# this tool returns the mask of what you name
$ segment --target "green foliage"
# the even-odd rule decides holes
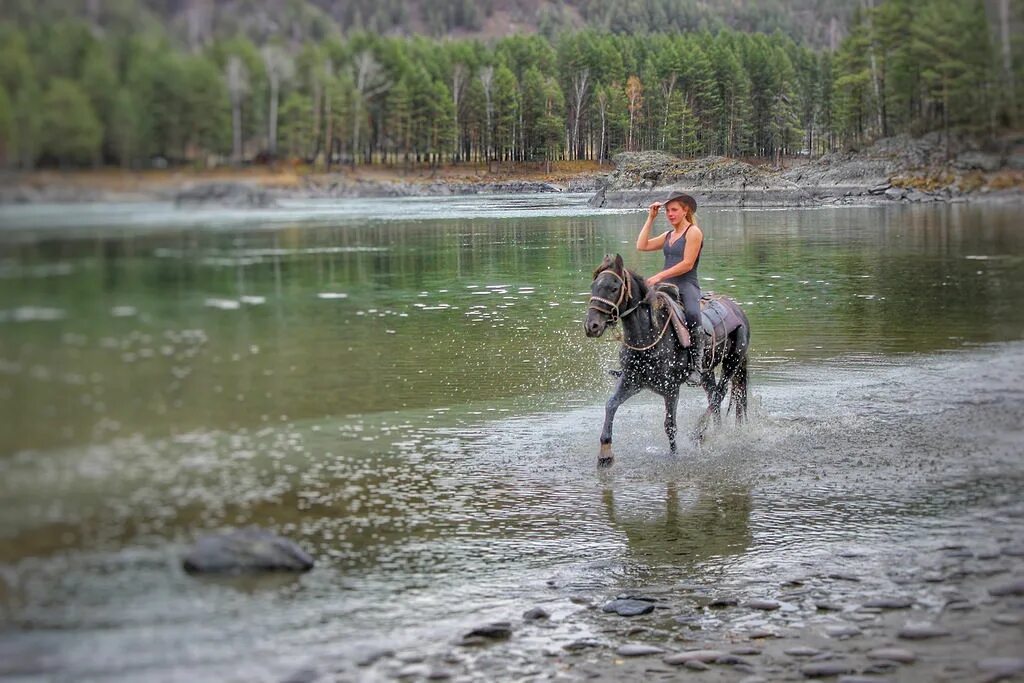
[[[78,85],[67,79],[59,78],[53,80],[42,101],[42,126],[46,133],[44,151],[57,159],[62,163],[91,163],[97,160],[102,140],[102,126],[95,114],[87,96]]]
[[[896,133],[941,129],[992,132],[1011,121],[1024,89],[1011,90],[1010,76],[1024,81],[1024,49],[1016,31],[1009,46],[1010,70],[996,58],[998,36],[981,0],[867,0],[852,11],[837,0],[766,0],[758,4],[725,0],[566,0],[546,13],[544,34],[519,34],[490,41],[401,36],[397,26],[440,34],[481,29],[494,13],[494,3],[449,0],[435,2],[296,0],[278,3],[227,0],[187,23],[175,3],[122,0],[81,5],[50,0],[9,0],[6,23],[0,24],[0,92],[5,93],[3,162],[28,168],[38,162],[145,164],[157,157],[188,163],[224,162],[237,152],[239,162],[272,156],[278,144],[286,155],[325,163],[429,163],[498,160],[605,159],[619,150],[658,148],[688,156],[715,154],[772,158],[806,149],[814,154]],[[69,108],[83,117],[73,150],[53,141],[47,117],[59,118],[67,131],[69,113],[50,113],[43,97],[71,99],[69,84],[87,101]],[[833,53],[806,46],[827,42],[817,22],[794,29],[808,8],[849,23],[848,35]],[[287,43],[287,66],[273,91],[263,48]],[[279,103],[277,134],[271,140],[273,102]],[[100,131],[100,148],[89,147],[95,127]],[[285,37],[272,27],[289,26]]]

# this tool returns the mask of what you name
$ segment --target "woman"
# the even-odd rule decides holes
[[[691,336],[689,351],[690,374],[686,381],[692,384],[699,384],[702,376],[701,367],[703,336],[700,331],[700,308],[699,303],[701,294],[697,273],[703,241],[703,233],[695,222],[696,200],[686,193],[673,192],[666,201],[652,203],[649,208],[649,215],[637,239],[636,248],[641,251],[663,250],[665,258],[664,269],[647,280],[648,287],[667,281],[677,286],[684,309],[686,324]],[[652,239],[650,233],[652,224],[663,206],[672,229]]]

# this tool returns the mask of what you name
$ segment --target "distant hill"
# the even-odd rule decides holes
[[[550,36],[562,31],[588,27],[619,33],[679,32],[726,27],[745,32],[780,32],[809,47],[835,48],[844,35],[856,3],[848,0],[86,0],[78,2],[63,0],[5,0],[5,16],[23,24],[72,16],[90,19],[98,28],[142,30],[160,24],[185,44],[202,45],[217,37],[245,34],[258,43],[273,38],[302,42],[362,30],[388,35],[415,35],[494,38],[520,33],[540,33]]]

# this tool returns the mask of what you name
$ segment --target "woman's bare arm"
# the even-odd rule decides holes
[[[654,221],[661,207],[661,202],[655,202],[649,206],[649,213],[646,221],[637,239],[636,248],[640,251],[654,251],[662,248],[665,240],[666,233],[654,238],[650,238],[650,231]]]

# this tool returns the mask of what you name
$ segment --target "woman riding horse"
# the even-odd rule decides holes
[[[686,325],[690,333],[689,361],[690,373],[686,380],[688,384],[701,385],[702,375],[703,336],[700,332],[701,317],[700,308],[701,293],[697,273],[703,242],[703,233],[695,221],[696,200],[687,193],[673,191],[665,201],[652,203],[649,208],[649,213],[637,239],[636,246],[639,251],[663,250],[665,260],[664,270],[647,279],[647,284],[652,287],[662,282],[674,284],[678,289],[684,310]],[[654,238],[649,237],[654,220],[663,206],[672,229]]]

